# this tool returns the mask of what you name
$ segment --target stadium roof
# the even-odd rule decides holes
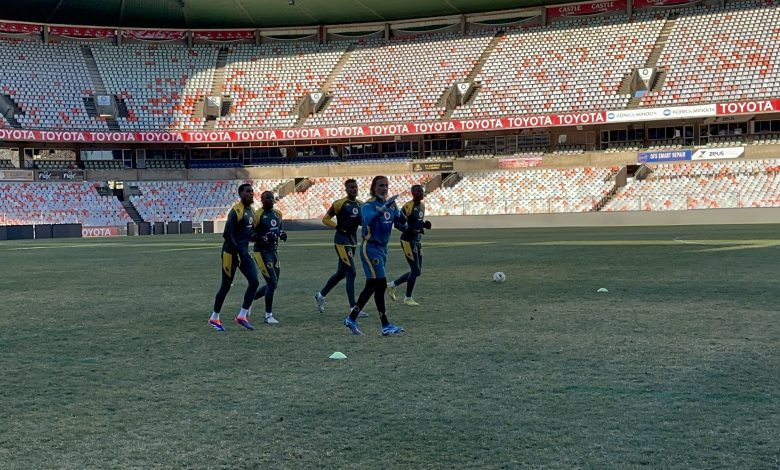
[[[144,27],[189,29],[208,28],[263,28],[293,26],[330,25],[352,23],[395,21],[440,16],[496,11],[570,2],[558,0],[0,0],[0,19],[5,20],[43,23],[124,27]]]

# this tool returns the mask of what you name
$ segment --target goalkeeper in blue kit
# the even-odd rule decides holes
[[[399,334],[405,330],[401,327],[393,325],[387,318],[384,297],[387,284],[385,269],[387,254],[387,247],[393,226],[403,231],[406,226],[395,203],[395,197],[388,199],[388,179],[383,176],[375,176],[372,181],[370,191],[372,198],[361,207],[362,227],[361,231],[362,237],[360,248],[360,258],[367,279],[366,284],[353,308],[344,320],[344,324],[354,335],[361,335],[357,319],[360,312],[373,295],[381,323],[381,332],[383,336]]]
[[[406,283],[406,292],[403,305],[412,306],[420,306],[412,297],[413,290],[417,279],[421,274],[423,255],[421,239],[426,229],[431,229],[431,222],[424,220],[425,208],[423,201],[424,191],[421,185],[413,185],[411,189],[413,200],[406,203],[401,209],[401,215],[405,218],[407,225],[400,238],[401,247],[411,270],[390,283],[387,287],[389,295],[394,302],[396,298],[396,286]]]

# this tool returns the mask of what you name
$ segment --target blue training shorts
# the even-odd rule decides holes
[[[378,244],[362,241],[360,248],[360,257],[364,270],[367,279],[373,279],[386,278],[385,270],[385,266],[387,255],[387,250],[386,246],[376,245]]]

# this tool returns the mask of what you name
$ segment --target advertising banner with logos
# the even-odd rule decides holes
[[[735,115],[780,112],[780,99],[659,108],[642,108],[595,112],[513,116],[498,118],[403,123],[332,127],[313,127],[224,131],[197,131],[179,132],[157,131],[118,132],[96,131],[52,131],[0,128],[0,141],[29,142],[117,143],[198,143],[268,142],[302,140],[314,140],[435,134],[560,127],[565,126],[585,126],[612,123],[630,123],[647,121],[704,118]]]
[[[692,150],[671,150],[667,151],[658,151],[642,152],[638,154],[638,163],[655,163],[679,161],[687,161],[691,160],[692,154]]]
[[[15,34],[32,34],[41,33],[43,28],[42,25],[39,25],[23,23],[0,21],[0,32]]]
[[[37,181],[84,181],[85,175],[83,170],[37,170]]]
[[[726,115],[743,114],[766,113],[776,112],[780,111],[780,99],[770,99],[768,100],[760,100],[741,102],[737,102],[719,103],[716,105],[717,109],[717,115],[721,116]]]
[[[107,237],[120,236],[120,232],[119,227],[113,226],[107,226],[103,227],[82,227],[82,237]]]
[[[62,26],[49,26],[49,34],[69,37],[84,38],[104,38],[116,36],[116,30],[112,28],[88,27]]]
[[[542,166],[543,162],[543,157],[520,157],[522,158],[499,159],[498,164],[498,168],[503,169],[509,169],[526,168],[537,167]]]
[[[593,15],[618,11],[616,12],[626,11],[627,5],[627,0],[610,0],[606,1],[597,1],[551,7],[547,7],[546,12],[548,18]]]
[[[452,171],[454,168],[454,164],[450,161],[445,162],[425,162],[413,163],[412,167],[412,171],[417,172],[429,172],[448,171]]]
[[[250,39],[254,39],[255,35],[255,30],[214,30],[212,31],[193,31],[193,38],[214,41],[232,41]]]
[[[156,132],[52,131],[29,130],[0,128],[0,140],[13,141],[96,143],[205,143],[252,142],[291,140],[414,135],[434,133],[447,133],[470,132],[546,127],[603,124],[607,122],[606,111],[586,113],[573,113],[464,120],[421,122],[334,127],[270,129],[232,131]]]
[[[712,104],[705,105],[687,106],[663,108],[641,108],[610,111],[607,112],[607,122],[638,122],[656,120],[667,120],[708,117],[717,115],[716,105]]]
[[[732,159],[739,158],[745,154],[745,147],[728,147],[726,148],[715,148],[699,149],[693,153],[691,159],[695,161],[702,160]]]
[[[22,181],[26,182],[34,180],[34,170],[0,170],[0,181]]]
[[[187,37],[187,32],[179,30],[161,30],[139,29],[126,29],[121,31],[122,37],[148,41],[164,41],[181,40]]]

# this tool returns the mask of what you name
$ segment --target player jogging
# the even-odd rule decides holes
[[[238,315],[235,319],[237,323],[248,329],[253,329],[247,318],[249,314],[255,293],[259,285],[259,279],[257,267],[249,252],[249,242],[251,237],[255,214],[252,208],[254,194],[252,186],[247,183],[239,185],[238,193],[241,200],[230,209],[224,229],[223,234],[224,239],[221,258],[222,272],[221,286],[215,298],[213,312],[209,320],[208,324],[217,331],[226,331],[220,320],[220,312],[226,297],[230,289],[237,269],[241,271],[248,281],[248,285],[241,308]]]
[[[407,282],[404,304],[408,306],[420,306],[411,296],[417,279],[421,275],[423,258],[421,239],[426,229],[431,229],[431,221],[424,221],[425,210],[423,189],[421,185],[412,185],[411,190],[413,199],[405,204],[401,209],[401,215],[406,219],[407,227],[400,237],[400,241],[406,260],[410,267],[410,271],[404,274],[397,279],[389,283],[387,287],[390,298],[394,301],[396,300],[396,287]]]
[[[355,290],[354,285],[356,274],[354,259],[354,254],[357,242],[357,229],[361,222],[360,207],[362,203],[357,199],[358,187],[356,180],[350,178],[344,182],[346,197],[333,202],[321,221],[327,226],[335,229],[334,240],[334,247],[338,257],[338,263],[336,272],[330,276],[325,285],[314,297],[319,312],[324,314],[325,300],[327,295],[341,280],[346,278],[346,293],[351,309],[355,304]],[[358,317],[368,316],[365,312],[360,311]],[[336,216],[336,223],[332,220]]]
[[[350,329],[353,334],[361,335],[357,320],[359,313],[373,294],[382,325],[381,332],[383,336],[399,334],[405,330],[401,327],[391,324],[387,318],[385,309],[384,294],[387,286],[386,282],[385,265],[387,254],[387,247],[391,232],[394,225],[401,230],[407,228],[400,217],[400,213],[394,201],[395,197],[387,199],[388,189],[388,179],[383,176],[375,176],[372,181],[370,191],[372,198],[361,206],[362,227],[361,231],[362,237],[360,248],[360,258],[367,279],[365,287],[360,294],[356,304],[344,320],[344,325]]]
[[[281,212],[274,208],[274,194],[270,191],[264,191],[261,195],[262,211],[257,211],[256,220],[252,237],[255,242],[253,256],[266,283],[265,285],[259,288],[254,296],[255,300],[265,296],[265,309],[264,322],[271,325],[279,323],[274,317],[272,308],[275,290],[279,282],[280,268],[277,251],[279,239],[286,241],[288,236],[283,229]]]

